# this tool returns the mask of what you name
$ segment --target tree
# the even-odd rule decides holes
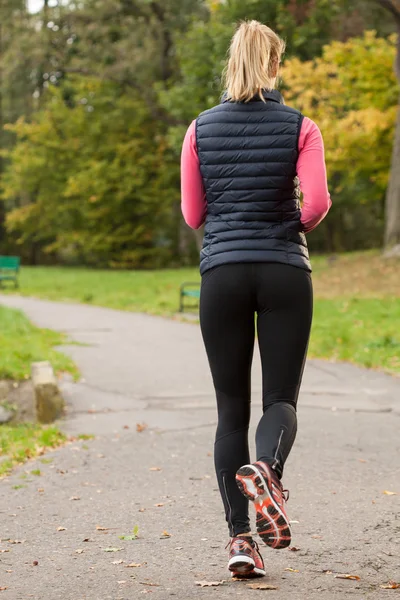
[[[322,57],[313,61],[301,62],[297,57],[287,61],[283,70],[286,100],[317,122],[321,129],[324,137],[330,187],[334,200],[331,216],[310,239],[322,244],[322,236],[329,239],[329,250],[333,251],[365,247],[366,240],[378,244],[382,229],[385,192],[387,188],[393,135],[397,110],[398,88],[392,66],[396,51],[396,35],[386,39],[377,37],[374,32],[368,32],[361,38],[350,39],[345,42],[333,42],[324,48]],[[320,245],[319,249],[327,249]]]
[[[395,135],[392,154],[391,168],[388,188],[386,198],[385,238],[384,239],[385,248],[389,250],[394,246],[399,246],[398,251],[400,255],[400,155],[400,97],[399,100],[397,114],[397,122],[395,130]],[[397,42],[397,53],[395,61],[395,71],[398,82],[400,83],[400,0],[377,0],[379,4],[387,10],[393,18],[396,24],[398,33]]]
[[[22,247],[38,243],[48,255],[70,262],[76,262],[93,266],[135,268],[167,265],[171,260],[171,246],[166,235],[171,204],[175,197],[171,193],[170,171],[166,144],[144,101],[132,93],[121,96],[116,86],[87,79],[75,81],[75,94],[65,103],[62,87],[52,89],[46,106],[30,124],[21,119],[14,125],[8,127],[18,136],[18,142],[10,154],[12,167],[6,170],[3,185],[3,198],[16,206],[7,213],[7,229]],[[26,195],[35,200],[28,203],[24,201]]]

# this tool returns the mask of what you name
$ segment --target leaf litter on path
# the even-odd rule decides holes
[[[262,590],[276,590],[280,589],[278,587],[271,584],[261,583],[250,583],[252,584],[247,584],[247,587],[251,588],[249,589]]]
[[[130,535],[121,535],[120,534],[119,539],[123,540],[130,541],[137,539],[139,537],[138,532],[139,532],[139,528],[136,524],[132,531],[132,534]]]
[[[380,587],[383,589],[399,589],[400,587],[400,583],[397,583],[393,581],[390,581],[386,584],[382,584]]]
[[[218,581],[208,581],[202,580],[204,581],[196,581],[195,584],[196,586],[205,587],[215,587],[219,586],[224,585],[225,581],[226,580]]]
[[[161,534],[160,539],[164,539],[172,537],[171,536],[170,532],[169,534],[165,529],[162,533],[162,536]]]
[[[358,575],[348,574],[336,574],[335,577],[336,578],[350,580],[360,580],[360,578]]]
[[[396,495],[397,495],[397,493],[392,491],[386,490],[385,489],[382,493],[385,495],[391,496]]]
[[[123,550],[123,548],[111,547],[107,548],[104,548],[104,551],[107,552],[117,552]]]

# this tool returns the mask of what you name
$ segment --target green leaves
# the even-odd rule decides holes
[[[132,535],[123,535],[119,536],[119,539],[127,541],[131,541],[136,539],[139,537],[138,532],[139,532],[139,528],[138,525],[136,525],[134,526]]]

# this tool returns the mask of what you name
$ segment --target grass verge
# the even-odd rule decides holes
[[[24,462],[29,459],[43,454],[46,449],[58,447],[68,439],[55,426],[43,426],[35,424],[23,424],[13,426],[4,425],[0,425],[0,478],[8,474],[13,467]]]
[[[332,257],[318,256],[312,258],[314,272],[315,308],[313,328],[309,356],[328,359],[349,361],[363,366],[382,369],[395,374],[400,374],[400,261],[383,259],[379,251],[371,251],[339,255]],[[117,309],[171,316],[177,312],[179,287],[183,281],[200,281],[198,268],[155,271],[99,271],[87,269],[67,268],[23,267],[21,275],[21,294],[60,301],[68,301],[99,305]]]
[[[29,378],[31,362],[49,360],[56,372],[70,372],[76,379],[78,371],[72,360],[53,348],[57,345],[61,345],[66,342],[66,337],[59,333],[45,329],[38,328],[31,324],[24,314],[20,311],[0,306],[0,379],[12,379],[19,380]]]

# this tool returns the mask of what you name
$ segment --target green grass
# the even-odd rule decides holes
[[[400,374],[400,298],[392,298],[373,299],[365,298],[352,298],[340,300],[319,299],[315,302],[314,317],[309,353],[309,357],[320,358],[326,358],[351,362],[370,368],[379,368],[388,372]]]
[[[329,258],[322,256],[312,258],[314,272],[315,312],[309,355],[314,357],[349,361],[361,365],[400,374],[400,260],[383,260],[378,250],[360,253],[352,253]],[[20,280],[22,294],[61,301],[79,302],[132,311],[168,316],[176,315],[179,300],[178,293],[180,284],[186,281],[195,282],[200,280],[198,268],[155,271],[100,271],[85,269],[67,268],[23,267]]]
[[[72,360],[60,352],[54,349],[54,346],[60,345],[66,342],[66,337],[62,334],[45,329],[40,329],[31,324],[21,311],[7,308],[0,306],[0,379],[13,379],[20,380],[29,377],[31,363],[36,361],[49,360],[56,372],[69,372],[77,378],[78,372]]]
[[[44,426],[33,424],[24,424],[14,426],[2,425],[0,428],[0,456],[7,458],[0,463],[0,477],[8,474],[15,465],[25,462],[28,459],[42,454],[45,449],[57,447],[66,441],[66,436],[60,432],[53,426]],[[40,470],[33,470],[31,474],[40,475]]]

